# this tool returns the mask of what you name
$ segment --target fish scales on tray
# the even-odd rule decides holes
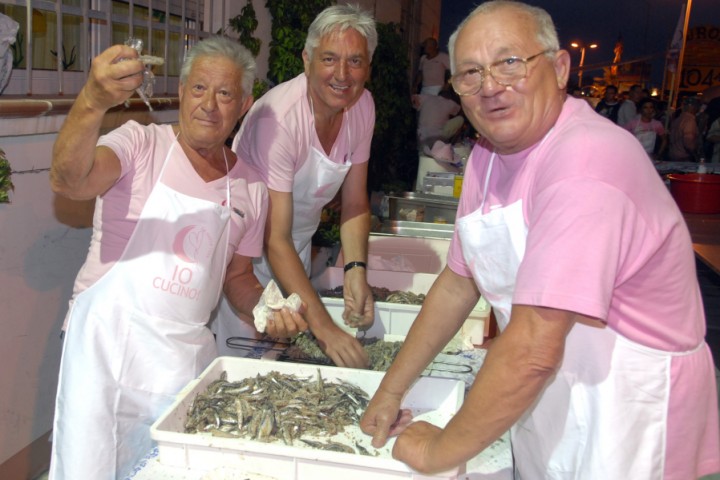
[[[210,383],[207,388],[196,396],[188,410],[185,428],[186,433],[209,433],[216,436],[251,439],[266,442],[281,441],[289,445],[296,444],[296,439],[306,445],[320,444],[322,449],[366,454],[366,449],[356,451],[353,447],[333,441],[319,442],[302,436],[331,436],[343,431],[346,426],[357,424],[369,401],[369,395],[363,389],[345,381],[330,382],[323,379],[319,370],[316,378],[305,378],[272,371],[265,375],[259,375],[236,381],[228,381],[226,372],[221,373],[220,378]]]
[[[390,365],[397,355],[403,343],[402,341],[387,341],[372,337],[373,338],[358,339],[368,355],[370,364],[370,369],[376,371],[387,371]],[[291,361],[311,363],[316,363],[322,365],[333,365],[332,361],[322,351],[316,340],[304,334],[300,334],[293,338],[291,346],[286,349],[283,359]]]

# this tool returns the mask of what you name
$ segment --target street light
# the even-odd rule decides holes
[[[582,87],[582,82],[583,70],[582,68],[584,64],[585,54],[586,48],[594,49],[598,47],[597,43],[592,43],[587,46],[581,43],[577,42],[572,42],[570,47],[576,48],[580,48],[581,52],[581,56],[579,64],[578,79],[578,87]]]

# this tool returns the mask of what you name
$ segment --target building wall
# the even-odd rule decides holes
[[[90,228],[94,202],[75,202],[54,195],[49,186],[48,169],[50,165],[52,147],[65,115],[55,115],[33,118],[0,118],[0,148],[4,150],[13,170],[12,181],[15,187],[10,204],[0,204],[0,323],[2,330],[0,337],[0,478],[23,479],[47,466],[47,441],[52,425],[58,370],[62,346],[60,333],[75,277],[86,256],[91,232]],[[159,112],[114,113],[106,116],[104,128],[111,129],[131,118],[144,122],[168,123],[177,121],[177,110]],[[43,455],[26,450],[31,445]]]
[[[49,434],[51,430],[58,370],[62,346],[60,331],[75,277],[87,253],[93,203],[69,201],[55,196],[50,190],[48,176],[52,147],[65,115],[9,118],[0,114],[0,147],[5,151],[14,171],[12,178],[15,188],[11,204],[0,204],[0,324],[3,330],[0,336],[0,478],[28,478],[40,467],[46,466]],[[374,11],[378,21],[401,23],[405,12],[414,5],[419,13],[412,21],[421,23],[412,39],[418,43],[439,25],[440,0],[361,0],[361,6]],[[265,78],[270,37],[270,17],[263,0],[253,0],[259,23],[255,36],[263,40],[258,60],[258,78]],[[163,123],[177,122],[177,110],[159,112],[117,113],[107,115],[104,128],[113,128],[132,118],[144,123],[152,121]],[[226,19],[237,15],[245,2],[226,1]],[[219,7],[213,10],[219,28],[222,11]]]

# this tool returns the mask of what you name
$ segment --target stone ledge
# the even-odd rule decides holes
[[[0,98],[0,119],[15,118],[28,118],[57,115],[66,115],[76,98],[47,98],[37,99],[18,97],[16,98]],[[175,110],[179,108],[179,97],[157,97],[149,100],[154,111]],[[147,107],[141,99],[132,97],[129,101],[129,106],[120,105],[109,110],[109,112],[124,112],[147,111]]]

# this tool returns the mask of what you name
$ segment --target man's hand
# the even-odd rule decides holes
[[[265,333],[271,337],[278,338],[286,338],[293,337],[299,333],[307,330],[309,327],[303,316],[307,306],[304,303],[299,312],[290,311],[287,307],[273,312],[272,318],[268,318]]]
[[[381,448],[386,444],[388,437],[400,434],[412,420],[412,415],[409,409],[400,409],[402,395],[391,394],[382,390],[378,390],[371,400],[360,421],[360,427],[363,432],[373,437],[372,444],[375,448]]]
[[[322,351],[332,360],[334,364],[340,367],[358,368],[365,369],[369,368],[369,359],[366,351],[355,338],[337,326],[331,321],[312,331],[315,336]]]
[[[394,458],[406,464],[418,472],[429,474],[437,473],[452,468],[452,465],[446,465],[443,460],[443,454],[437,446],[439,437],[444,432],[440,428],[424,421],[418,421],[410,424],[398,437],[393,448],[392,454]]]
[[[116,45],[107,49],[93,59],[88,79],[82,93],[88,106],[98,110],[105,111],[126,101],[142,83],[144,66],[138,59],[138,53],[134,48],[122,45]]]
[[[373,325],[374,317],[374,300],[371,289],[367,283],[365,275],[365,268],[357,267],[350,270],[345,274],[343,291],[344,301],[344,309],[342,317],[346,325],[363,330],[367,330]]]

